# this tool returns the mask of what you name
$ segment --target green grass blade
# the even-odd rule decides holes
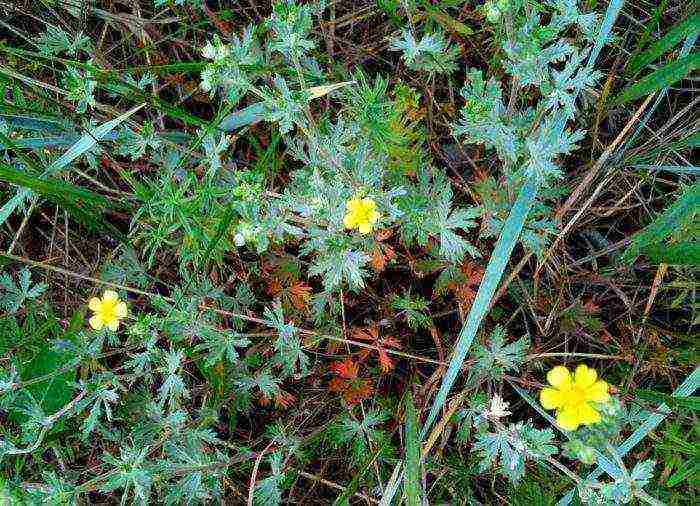
[[[219,128],[223,131],[233,131],[259,122],[264,119],[265,107],[262,102],[259,102],[232,113],[224,118],[221,123]],[[350,80],[346,82],[336,83],[329,85],[318,86],[309,88],[306,91],[310,94],[312,99],[320,98],[335,90],[340,89],[352,83]]]
[[[7,123],[12,127],[25,130],[45,132],[56,133],[63,132],[67,129],[67,125],[55,119],[47,117],[44,118],[19,114],[4,113],[0,113],[0,121]],[[8,110],[8,107],[2,106],[0,110]]]
[[[405,410],[406,419],[405,432],[405,447],[406,445],[405,455],[404,491],[406,498],[406,504],[409,506],[421,506],[422,502],[421,497],[421,485],[420,440],[418,432],[418,418],[411,394],[406,397]]]
[[[0,210],[0,225],[2,225],[12,213],[24,200],[27,196],[29,192],[22,192],[18,192],[4,204]]]
[[[511,210],[497,241],[475,299],[466,321],[459,334],[458,340],[451,360],[437,395],[421,432],[421,438],[425,437],[445,402],[480,325],[487,312],[492,299],[529,212],[534,202],[538,192],[537,182],[532,176],[525,183],[521,189],[517,199]]]
[[[620,159],[625,153],[629,146],[632,146],[638,136],[646,126],[648,122],[664,98],[668,88],[664,88],[657,97],[652,107],[645,113],[644,117],[637,126],[634,132],[623,144],[617,151],[615,155],[615,159]],[[698,38],[698,33],[687,36],[677,58],[682,58],[686,57],[694,46]],[[692,136],[686,140],[692,147],[692,143],[694,136]],[[679,141],[678,149],[682,146],[683,141]]]
[[[671,412],[670,408],[665,404],[661,404],[657,408],[621,445],[616,448],[621,457],[625,455],[660,424]],[[700,367],[697,367],[673,393],[673,397],[682,398],[690,397],[700,386]],[[577,491],[571,489],[557,504],[557,506],[568,506]],[[591,480],[596,479],[605,471],[598,465],[594,471],[590,473],[587,479]]]
[[[264,106],[262,102],[253,104],[235,112],[225,117],[221,123],[220,128],[223,131],[230,132],[241,128],[250,125],[257,123],[263,119],[264,110]]]
[[[700,53],[696,52],[685,57],[671,62],[649,75],[643,78],[638,82],[626,88],[613,102],[616,106],[645,96],[672,85],[685,77],[690,73],[700,68]]]
[[[15,139],[15,146],[28,149],[39,149],[61,147],[70,146],[76,143],[79,139],[79,135],[57,135],[59,136],[33,137],[27,137],[19,139]],[[159,137],[171,142],[178,144],[186,144],[189,140],[189,136],[181,131],[166,131],[159,133]],[[118,137],[118,133],[113,131],[103,137],[101,141],[115,141]]]
[[[633,166],[633,168],[638,169],[643,169],[651,171],[662,171],[669,172],[677,174],[687,174],[696,176],[700,176],[700,167],[696,166],[665,165],[638,164]]]
[[[0,162],[0,181],[19,186],[23,189],[14,196],[9,202],[14,202],[15,207],[20,203],[28,189],[53,202],[69,212],[72,216],[91,230],[105,231],[118,240],[123,241],[127,238],[110,223],[106,222],[99,212],[100,208],[110,208],[111,204],[108,200],[101,196],[84,189],[65,182],[42,177],[32,176],[26,172],[17,170],[4,163]],[[0,217],[7,218],[13,209],[6,205],[0,211]]]
[[[642,230],[634,234],[628,247],[621,258],[621,262],[630,264],[647,249],[656,245],[664,244],[665,240],[673,234],[678,236],[679,232],[687,230],[687,235],[692,235],[694,221],[700,212],[700,182],[686,188],[676,201],[672,204]]]
[[[92,131],[86,133],[64,153],[51,163],[43,172],[40,177],[45,178],[59,172],[80,156],[91,149],[101,140],[115,128],[138,110],[144,106],[140,105],[114,119],[104,123],[96,128]],[[20,183],[14,183],[26,187],[19,190],[17,194],[4,205],[0,211],[0,226],[11,215],[20,203],[31,194],[26,188],[27,186]],[[114,227],[109,227],[114,234]]]
[[[661,56],[669,51],[685,38],[700,33],[700,13],[696,13],[674,27],[670,30],[660,39],[654,43],[645,51],[637,55],[630,60],[627,66],[627,70],[629,74],[635,74],[648,64],[656,60]]]
[[[662,263],[670,265],[681,265],[700,266],[700,242],[690,240],[671,245],[661,244],[653,244],[643,248],[642,252],[652,265],[658,265]]]
[[[141,109],[145,103],[135,107],[116,118],[100,125],[92,131],[86,132],[75,144],[59,157],[51,163],[44,173],[45,176],[54,175],[62,170],[77,158],[91,149],[108,134],[137,111]]]
[[[609,4],[599,33],[596,39],[595,45],[590,54],[587,63],[587,68],[592,68],[600,53],[604,44],[608,41],[609,37],[618,15],[621,9],[624,4],[624,0],[612,0]]]
[[[349,500],[357,491],[362,479],[385,448],[385,443],[383,443],[377,447],[377,448],[360,467],[357,473],[353,477],[343,493],[339,495],[333,503],[333,506],[349,506]]]

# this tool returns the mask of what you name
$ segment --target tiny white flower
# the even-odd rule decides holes
[[[505,402],[500,395],[496,394],[491,400],[489,408],[487,408],[486,417],[497,421],[501,418],[506,417],[512,413],[508,410],[509,403]]]
[[[208,41],[201,51],[204,58],[210,59],[212,60],[215,58],[216,54],[216,50],[212,44]]]

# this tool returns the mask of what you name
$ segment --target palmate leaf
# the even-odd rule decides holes
[[[0,161],[0,181],[17,185],[21,187],[15,195],[0,210],[0,224],[5,221],[14,210],[19,205],[34,192],[55,203],[68,212],[71,216],[91,230],[103,230],[116,239],[124,242],[125,236],[116,227],[104,219],[98,210],[102,208],[112,208],[111,203],[99,195],[69,183],[53,179],[39,178],[13,168]]]
[[[506,335],[505,330],[501,326],[497,326],[493,331],[490,337],[490,341],[488,346],[478,345],[475,351],[475,356],[477,360],[473,371],[485,374],[494,379],[499,379],[504,372],[511,370],[519,371],[520,365],[524,362],[526,352],[529,346],[529,340],[525,337],[506,344],[505,339]]]
[[[8,273],[3,273],[0,277],[0,291],[4,291],[3,299],[0,303],[9,313],[13,314],[17,312],[27,299],[38,299],[47,288],[46,283],[38,283],[32,286],[31,281],[31,275],[29,269],[25,268],[19,272],[19,283],[16,285]]]
[[[549,457],[557,452],[557,448],[553,444],[554,434],[550,429],[538,430],[529,423],[518,422],[507,427],[500,428],[494,432],[485,432],[477,434],[474,449],[479,451],[482,458],[480,465],[482,472],[496,465],[500,473],[513,482],[517,482],[524,474],[526,461]]]

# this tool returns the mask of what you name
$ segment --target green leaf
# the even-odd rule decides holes
[[[409,506],[421,506],[422,502],[421,495],[421,483],[420,440],[418,432],[418,419],[411,394],[409,393],[406,399],[405,406],[406,410],[405,443],[406,448],[405,455],[404,492],[406,496],[406,504]]]
[[[632,237],[630,244],[620,259],[625,263],[631,263],[641,254],[647,251],[658,254],[657,246],[663,245],[669,236],[680,237],[692,237],[696,235],[697,224],[697,217],[700,212],[700,183],[695,183],[694,185],[687,187],[675,202],[671,205],[649,225]],[[698,250],[694,247],[689,253]],[[693,260],[690,256],[686,259]]]
[[[12,205],[19,205],[24,195],[28,195],[29,189],[67,210],[73,217],[92,230],[103,230],[122,242],[127,238],[113,225],[105,220],[97,210],[101,208],[112,208],[111,203],[103,197],[94,193],[71,184],[53,179],[42,179],[14,169],[0,161],[0,181],[17,185],[23,187],[0,211],[0,218],[6,218],[13,210]]]
[[[75,362],[75,355],[68,351],[59,349],[57,345],[58,341],[48,339],[43,335],[47,330],[64,339],[73,340],[75,328],[82,325],[82,314],[78,312],[73,315],[68,330],[64,332],[53,316],[34,333],[35,339],[26,346],[38,343],[38,350],[27,360],[21,359],[28,354],[27,350],[15,356],[15,363],[20,377],[24,382],[49,375],[45,380],[30,384],[25,387],[26,391],[30,393],[45,414],[50,416],[65,406],[71,399],[76,378],[75,368],[60,374],[51,374],[67,365]],[[25,419],[25,415],[14,411],[13,418],[20,422]]]
[[[367,459],[363,462],[358,471],[353,477],[343,493],[339,495],[333,503],[333,506],[349,506],[349,498],[356,493],[361,483],[362,479],[382,452],[386,449],[386,441],[382,440],[373,453],[368,455]]]
[[[691,36],[700,32],[700,14],[694,14],[684,21],[679,23],[670,30],[660,39],[655,42],[645,51],[637,55],[630,60],[627,66],[627,70],[628,74],[635,74],[648,64],[654,61],[677,45],[680,41],[689,36]]]
[[[626,88],[613,102],[616,105],[623,104],[655,92],[664,88],[672,85],[685,77],[690,73],[700,68],[700,53],[696,52],[667,64],[658,70],[640,80],[636,83]]]

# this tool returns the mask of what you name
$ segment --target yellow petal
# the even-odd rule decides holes
[[[113,319],[107,323],[107,327],[112,331],[115,332],[118,330],[119,324],[119,319],[115,318]]]
[[[577,429],[580,423],[577,410],[574,408],[567,408],[558,411],[556,419],[558,425],[563,429],[569,431],[573,431]]]
[[[109,301],[113,302],[118,300],[118,295],[115,291],[111,290],[106,290],[103,295],[103,302],[107,302]]]
[[[116,307],[115,309],[115,313],[117,318],[125,318],[127,315],[127,307],[125,302],[119,302]]]
[[[361,234],[367,234],[371,232],[372,230],[372,224],[368,222],[364,222],[359,225],[358,229]]]
[[[584,364],[580,364],[576,369],[574,375],[575,379],[574,381],[577,386],[584,389],[590,387],[595,383],[597,378],[597,374],[596,370],[588,367]]]
[[[355,228],[356,224],[356,222],[355,217],[353,213],[347,213],[344,218],[344,224],[346,228],[350,229]]]
[[[609,389],[608,385],[605,381],[599,380],[585,390],[585,400],[588,401],[603,403],[608,402],[610,398],[608,390]]]
[[[541,390],[540,395],[540,402],[544,408],[549,410],[559,408],[564,404],[564,400],[560,391],[555,389],[546,387]]]
[[[353,212],[357,210],[360,206],[362,202],[358,199],[349,199],[346,203],[346,207],[348,211]]]
[[[370,198],[363,198],[362,201],[363,209],[367,212],[373,211],[376,207],[376,203]]]
[[[95,315],[89,319],[89,323],[92,328],[96,330],[100,330],[104,325],[104,322],[100,315]]]
[[[380,216],[381,216],[379,212],[373,210],[369,216],[369,220],[371,223],[375,223],[379,220]]]
[[[596,423],[601,420],[601,417],[597,410],[595,410],[589,403],[585,402],[578,407],[578,413],[579,423],[587,425]]]
[[[99,311],[101,308],[101,300],[97,297],[93,297],[89,299],[88,304],[89,309],[93,311]]]
[[[548,382],[554,387],[560,388],[569,386],[571,382],[571,376],[568,369],[564,366],[556,366],[548,372],[547,377]]]

